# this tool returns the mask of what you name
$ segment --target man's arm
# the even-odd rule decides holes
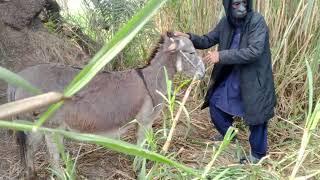
[[[260,55],[265,51],[265,44],[267,40],[266,39],[268,31],[268,28],[264,19],[261,15],[260,17],[257,18],[256,22],[252,23],[256,26],[250,30],[250,33],[248,37],[248,47],[246,48],[239,49],[235,49],[219,51],[219,63],[222,64],[246,64],[255,62]]]
[[[190,40],[191,40],[193,44],[196,49],[207,49],[219,43],[219,41],[220,29],[222,20],[220,20],[220,21],[216,27],[211,31],[209,33],[202,36],[200,36],[190,33],[186,33],[190,35]]]

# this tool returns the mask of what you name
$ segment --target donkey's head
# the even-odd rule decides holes
[[[180,36],[175,36],[171,33],[167,33],[167,34],[165,38],[165,47],[168,51],[176,56],[175,61],[176,66],[176,70],[185,74],[185,75],[193,77],[195,74],[199,80],[200,79],[204,77],[205,73],[205,67],[203,62],[201,58],[197,53],[192,43],[188,38]]]

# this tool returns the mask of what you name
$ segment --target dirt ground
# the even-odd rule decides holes
[[[79,156],[77,166],[77,174],[79,179],[107,179],[111,177],[116,177],[110,179],[128,179],[125,177],[133,177],[134,175],[130,172],[128,168],[124,168],[120,166],[130,167],[130,161],[124,157],[114,152],[104,150],[92,145],[83,145],[79,143],[73,142],[66,142],[67,148],[72,156],[72,157],[76,157],[78,153],[80,146],[82,147]],[[0,152],[0,179],[20,179],[19,175],[23,172],[23,168],[20,161],[19,149],[15,142],[14,138],[12,136],[8,136],[5,131],[1,131]],[[39,149],[34,156],[36,160],[35,161],[37,172],[39,179],[48,179],[50,173],[48,169],[49,167],[49,163],[47,157],[47,153],[46,148],[43,144]]]

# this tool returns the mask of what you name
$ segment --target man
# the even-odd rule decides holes
[[[271,55],[269,41],[269,31],[263,16],[252,10],[252,0],[223,0],[223,4],[226,14],[212,31],[205,35],[200,36],[190,33],[174,32],[178,36],[184,36],[190,38],[194,45],[198,49],[207,49],[219,43],[218,51],[210,52],[204,59],[215,64],[214,69],[212,73],[208,91],[202,109],[209,106],[212,122],[223,137],[230,126],[232,126],[234,116],[242,117],[249,126],[250,132],[249,140],[251,147],[251,154],[249,160],[254,164],[267,154],[267,123],[274,115],[274,109],[276,101],[271,61]],[[223,139],[215,137],[216,140]]]

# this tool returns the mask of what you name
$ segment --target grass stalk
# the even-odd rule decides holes
[[[43,94],[23,99],[12,102],[6,104],[0,105],[0,119],[5,119],[13,117],[17,115],[39,109],[60,101],[64,99],[63,95],[59,93],[55,92],[50,92]]]
[[[184,107],[185,104],[188,99],[189,95],[192,90],[196,80],[196,76],[194,76],[192,81],[187,90],[183,98],[182,103],[181,103],[177,113],[176,114],[173,120],[171,128],[169,134],[165,143],[163,146],[162,151],[166,153],[167,153],[173,137],[174,131],[175,133],[176,126],[177,124]]]
[[[232,140],[236,135],[238,132],[238,130],[232,127],[230,127],[227,132],[220,146],[219,147],[218,151],[217,151],[213,154],[212,159],[205,168],[205,169],[201,177],[204,179],[208,176],[207,175],[211,169],[215,162],[217,158],[225,148],[229,145]]]

